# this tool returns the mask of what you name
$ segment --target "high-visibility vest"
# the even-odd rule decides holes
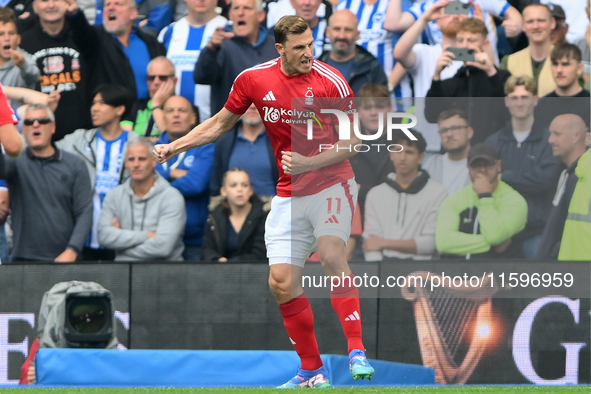
[[[569,205],[568,213],[564,228],[558,259],[563,261],[576,260],[591,261],[591,150],[587,150],[580,158],[575,170],[578,180]]]

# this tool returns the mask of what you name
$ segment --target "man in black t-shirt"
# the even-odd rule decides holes
[[[551,69],[553,78],[556,84],[556,89],[547,95],[539,102],[536,112],[536,119],[541,119],[547,126],[557,115],[569,113],[579,115],[588,127],[590,122],[590,92],[582,87],[579,82],[579,78],[583,72],[582,56],[579,48],[575,45],[569,43],[565,43],[554,48],[551,53]]]
[[[65,18],[66,6],[63,1],[52,1],[34,0],[33,7],[37,16],[32,27],[23,33],[20,46],[33,56],[41,73],[38,88],[42,93],[49,93],[59,89],[61,93],[60,103],[55,112],[56,120],[56,132],[53,137],[54,142],[77,129],[91,128],[88,92],[88,79],[91,74],[90,66],[81,56],[79,47],[74,43],[69,25]],[[80,17],[84,17],[81,13]]]

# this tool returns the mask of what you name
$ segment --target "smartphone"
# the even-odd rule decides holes
[[[453,53],[455,56],[454,61],[461,61],[466,62],[470,61],[471,62],[475,61],[475,53],[474,49],[464,48],[459,48],[451,47],[446,49],[446,51]]]
[[[470,4],[457,1],[450,1],[444,8],[444,14],[451,15],[469,15],[470,11]]]
[[[222,30],[225,32],[233,32],[233,24],[231,23],[229,23],[225,25]]]

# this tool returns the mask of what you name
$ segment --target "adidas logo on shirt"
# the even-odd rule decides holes
[[[272,91],[269,91],[265,96],[263,99],[263,101],[276,101],[276,99]]]
[[[339,224],[339,223],[335,215],[333,215],[326,221],[324,222],[327,223],[334,223]]]
[[[357,311],[355,311],[351,314],[346,318],[345,317],[345,321],[353,321],[360,320],[360,317]]]

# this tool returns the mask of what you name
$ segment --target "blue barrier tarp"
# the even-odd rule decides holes
[[[293,377],[299,365],[299,359],[294,351],[236,351],[214,350],[191,351],[187,350],[125,350],[81,349],[40,349],[36,356],[36,370],[37,382],[41,385],[74,386],[166,386],[225,387],[232,386],[245,387],[278,386]],[[370,360],[376,371],[373,380],[354,381],[349,373],[348,356],[323,355],[322,358],[329,371],[331,384],[335,386],[366,386],[419,385],[434,384],[434,371],[427,367],[376,360]]]

